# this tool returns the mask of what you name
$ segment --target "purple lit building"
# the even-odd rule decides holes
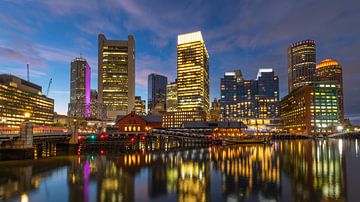
[[[85,58],[79,57],[81,58],[76,58],[71,61],[70,85],[70,101],[68,111],[68,115],[71,116],[81,118],[89,118],[91,114],[90,107],[90,93],[91,89],[90,82],[91,78],[90,67]]]

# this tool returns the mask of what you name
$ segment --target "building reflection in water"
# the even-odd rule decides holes
[[[221,170],[222,176],[222,187],[224,199],[242,200],[251,196],[261,194],[262,197],[266,199],[278,199],[281,191],[280,182],[280,161],[279,156],[275,154],[273,147],[264,146],[241,146],[213,148],[212,151],[212,159],[215,169]]]
[[[284,194],[288,194],[292,198],[301,201],[331,201],[335,200],[346,201],[346,154],[350,148],[358,155],[358,141],[333,140],[323,141],[303,141],[280,141],[270,146],[259,145],[227,146],[217,146],[205,148],[177,148],[173,145],[159,145],[159,143],[133,145],[124,149],[121,153],[112,151],[115,149],[101,149],[94,151],[78,150],[76,155],[70,155],[36,160],[25,163],[6,162],[0,163],[0,199],[10,199],[16,197],[31,200],[33,190],[40,189],[40,184],[44,181],[54,172],[61,167],[67,167],[67,192],[69,201],[130,201],[134,201],[140,196],[146,200],[199,201],[210,201],[213,196],[226,200],[273,200],[278,201],[283,199]],[[144,189],[138,189],[140,185],[135,183],[135,177],[140,177],[147,182]],[[211,173],[220,173],[220,181],[212,180]],[[52,146],[53,149],[48,150],[51,157],[56,147]],[[142,171],[146,171],[147,175],[141,175]],[[284,183],[291,185],[284,187]],[[220,191],[216,187],[221,187]]]
[[[281,153],[282,167],[285,173],[291,178],[292,192],[297,199],[304,201],[321,201],[319,200],[330,201],[335,200],[342,201],[346,201],[346,160],[344,151],[344,145],[343,140],[318,141],[301,141],[279,142],[279,152]]]

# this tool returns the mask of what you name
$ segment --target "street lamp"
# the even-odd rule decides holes
[[[24,120],[26,123],[29,122],[30,116],[31,118],[31,113],[29,112],[25,112],[24,115]]]
[[[337,131],[339,132],[343,131],[344,127],[342,125],[338,125],[340,126],[337,126]]]

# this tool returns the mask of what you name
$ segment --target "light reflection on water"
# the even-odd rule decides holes
[[[161,201],[304,201],[351,201],[360,196],[355,190],[360,177],[360,162],[358,156],[358,140],[343,140],[323,140],[315,141],[305,140],[279,141],[270,146],[258,145],[249,145],[217,146],[198,148],[177,148],[167,145],[166,147],[141,144],[134,148],[125,146],[121,152],[113,148],[100,148],[89,151],[81,149],[72,153],[80,155],[66,155],[27,161],[0,162],[0,199],[12,201]],[[53,145],[50,153],[60,154]],[[48,156],[49,152],[40,152]]]

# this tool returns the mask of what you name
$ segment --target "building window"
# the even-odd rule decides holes
[[[127,131],[127,126],[125,126],[124,129],[124,131]]]

